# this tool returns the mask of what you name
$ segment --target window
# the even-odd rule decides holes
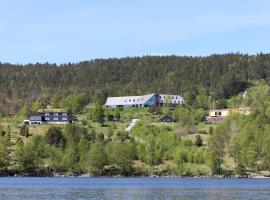
[[[58,119],[58,117],[54,117],[53,120],[57,121]]]
[[[49,116],[51,114],[49,113],[45,113],[45,116]]]
[[[67,117],[63,117],[62,120],[67,120]]]
[[[51,119],[49,117],[45,117],[45,121],[46,119],[47,121]]]
[[[53,113],[53,116],[58,116],[58,113]]]
[[[63,116],[67,116],[67,113],[62,113]]]

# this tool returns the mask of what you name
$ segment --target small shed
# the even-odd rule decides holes
[[[166,115],[160,119],[160,122],[168,122],[166,123],[176,122],[176,121],[173,117]]]
[[[108,121],[113,121],[114,115],[108,115],[107,118],[108,116]]]
[[[107,118],[108,116],[108,121],[111,121],[109,122],[114,121],[119,121],[120,119],[120,115],[108,115]]]

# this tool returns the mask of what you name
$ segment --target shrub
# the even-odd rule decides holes
[[[199,147],[203,146],[203,139],[199,133],[198,135],[196,135],[195,145]]]

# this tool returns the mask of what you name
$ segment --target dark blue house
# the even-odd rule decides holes
[[[36,113],[35,113],[29,117],[29,119],[24,120],[24,124],[34,125],[43,124],[65,124],[72,123],[73,119],[73,114],[69,111],[61,109],[41,109]]]

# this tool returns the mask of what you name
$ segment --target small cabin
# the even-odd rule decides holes
[[[174,118],[167,115],[165,116],[160,119],[160,122],[164,122],[169,123],[176,122],[176,120]]]

